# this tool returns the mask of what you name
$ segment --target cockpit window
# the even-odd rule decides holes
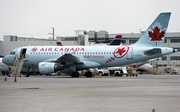
[[[15,55],[15,52],[13,51],[9,54],[11,55]]]

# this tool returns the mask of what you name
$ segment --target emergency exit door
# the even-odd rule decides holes
[[[134,48],[130,47],[128,52],[126,56],[126,58],[130,60],[133,59],[133,49]]]

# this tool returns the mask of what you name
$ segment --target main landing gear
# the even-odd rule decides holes
[[[79,73],[77,72],[72,72],[71,76],[74,78],[79,77]]]
[[[79,73],[77,72],[72,72],[71,76],[74,78],[78,78],[79,77]],[[92,72],[89,72],[89,71],[85,73],[85,76],[89,78],[92,77]]]
[[[85,76],[90,78],[91,76],[92,78],[92,72],[89,72],[89,71],[85,73]]]

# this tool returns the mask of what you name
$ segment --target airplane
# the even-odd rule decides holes
[[[38,67],[39,73],[43,74],[47,74],[54,73],[57,71],[71,75],[73,77],[79,77],[79,73],[76,71],[92,68],[109,67],[126,65],[138,62],[146,61],[150,59],[161,57],[168,54],[174,53],[175,51],[173,48],[163,47],[164,40],[168,25],[171,13],[167,12],[165,13],[160,13],[158,16],[141,37],[136,43],[128,46],[98,46],[100,47],[94,46],[27,46],[14,49],[10,54],[5,56],[2,61],[6,64],[12,66],[15,60],[15,58],[18,54],[18,59],[21,59],[25,55],[23,67],[29,68],[32,67]],[[88,70],[85,74],[86,77],[92,77],[92,73]]]

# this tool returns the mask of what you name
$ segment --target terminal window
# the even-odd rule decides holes
[[[94,38],[89,38],[89,41],[94,41]]]
[[[123,40],[122,38],[121,43],[126,44],[126,40]]]
[[[170,60],[180,60],[180,56],[172,56],[171,55]]]
[[[171,41],[170,39],[171,43],[180,43],[180,39],[171,39]]]
[[[101,40],[105,40],[105,38],[98,38],[96,39],[100,41]]]
[[[167,60],[167,58],[168,57],[164,56],[163,55],[162,60]]]
[[[137,42],[137,39],[132,39],[134,40],[129,40],[129,43],[132,44]]]

